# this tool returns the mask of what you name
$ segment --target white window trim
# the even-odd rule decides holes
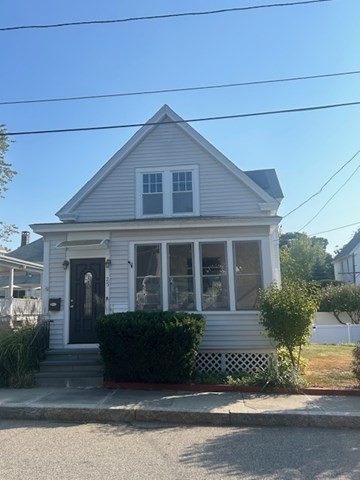
[[[178,166],[172,166],[140,168],[136,168],[136,218],[154,218],[173,217],[196,216],[200,214],[199,176],[199,165],[180,165]],[[163,214],[143,214],[143,187],[142,176],[147,173],[162,173],[163,189]],[[175,172],[184,172],[182,171],[192,172],[192,176],[193,212],[189,212],[173,213],[172,178],[172,173]]]

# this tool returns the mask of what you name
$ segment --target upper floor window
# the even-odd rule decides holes
[[[192,171],[181,171],[179,172],[172,172],[172,193],[173,213],[193,213],[193,188]]]
[[[177,216],[186,216],[199,215],[199,193],[198,166],[190,166],[153,168],[137,169],[136,173],[137,179],[137,218],[162,216],[166,217]]]
[[[147,173],[142,175],[142,183],[143,187],[142,191],[143,215],[152,214],[163,214],[163,194],[162,173]]]

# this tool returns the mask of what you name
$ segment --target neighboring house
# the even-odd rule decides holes
[[[32,243],[27,243],[29,236],[29,232],[22,232],[22,246],[12,252],[0,254],[0,322],[10,322],[10,324],[21,321],[37,321],[41,312],[40,290],[42,270],[43,244],[42,238]]]
[[[20,247],[15,250],[0,255],[0,298],[12,297],[15,298],[23,298],[40,297],[42,264],[43,262],[43,238],[39,239],[33,242],[29,243],[29,232],[22,232],[22,243]],[[10,277],[11,269],[13,269],[13,277],[12,294],[10,291]]]
[[[248,370],[265,365],[274,346],[262,333],[256,308],[259,288],[280,281],[277,210],[283,196],[274,170],[243,172],[165,104],[57,214],[61,223],[31,225],[33,230],[44,237],[43,313],[51,317],[50,347],[56,349],[94,346],[97,341],[94,328],[96,317],[103,313],[140,310],[171,310],[203,312],[207,320],[206,332],[201,344],[199,365],[202,370]]]
[[[333,260],[335,279],[355,284],[360,284],[360,230],[353,237],[342,249]]]

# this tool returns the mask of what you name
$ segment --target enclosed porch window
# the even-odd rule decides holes
[[[172,244],[168,245],[169,280],[169,309],[181,311],[184,310],[194,310],[195,308],[194,282],[193,267],[193,245],[189,243],[187,244]]]
[[[202,278],[202,310],[225,310],[229,309],[228,281],[226,251],[226,243],[202,243],[201,246]]]
[[[134,245],[134,260],[135,310],[158,310],[167,309],[177,311],[231,311],[256,309],[259,289],[263,287],[261,241],[228,241],[198,242],[166,242]]]
[[[160,245],[158,244],[148,245],[137,245],[135,250],[136,258],[136,310],[162,310],[161,280],[161,260]]]
[[[252,309],[256,308],[259,290],[262,286],[262,278],[260,256],[260,242],[251,242],[242,241],[238,242],[234,242],[235,278],[236,296],[236,310],[247,309]]]

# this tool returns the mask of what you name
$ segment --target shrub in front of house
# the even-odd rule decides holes
[[[202,315],[183,312],[149,312],[140,311],[136,312],[115,313],[101,317],[97,323],[97,333],[99,341],[100,350],[104,365],[104,380],[140,382],[167,383],[182,383],[191,381],[195,368],[195,363],[199,345],[205,329],[205,319]]]
[[[357,380],[360,387],[360,343],[354,347],[352,354],[353,356],[353,370],[352,368],[353,373]]]
[[[39,336],[40,325],[25,324],[14,330],[10,329],[0,332],[0,387],[9,387],[20,388],[32,386],[34,382],[34,374],[38,369],[40,360],[43,354],[43,350],[36,341]]]
[[[288,356],[289,362],[294,369],[301,370],[301,350],[303,346],[307,344],[311,325],[318,308],[318,301],[316,292],[304,282],[284,282],[280,289],[275,283],[260,292],[259,311],[260,309],[260,322],[264,327],[267,335],[274,341],[278,348],[282,347],[286,349]]]

